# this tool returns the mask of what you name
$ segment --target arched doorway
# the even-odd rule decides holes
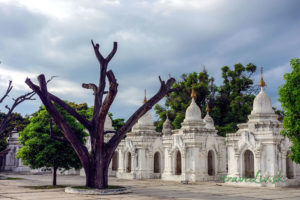
[[[117,171],[118,169],[118,153],[119,152],[115,151],[112,158],[112,169],[113,171]]]
[[[294,173],[293,162],[288,155],[291,153],[289,152],[287,152],[286,161],[286,175],[288,179],[293,179],[294,177]]]
[[[254,157],[253,153],[249,150],[246,150],[244,154],[244,177],[249,178],[254,178]]]
[[[208,175],[212,176],[215,175],[215,158],[214,153],[211,149],[208,153]]]
[[[182,166],[181,162],[182,163],[181,159],[181,155],[180,151],[177,151],[176,154],[175,170],[175,175],[181,175],[182,171],[182,167],[180,166]]]
[[[161,169],[160,171],[160,153],[158,152],[157,151],[154,155],[154,173],[160,173]]]
[[[128,152],[127,157],[127,161],[126,172],[129,173],[131,172],[131,154],[132,153]]]

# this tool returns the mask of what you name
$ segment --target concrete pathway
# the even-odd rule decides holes
[[[132,186],[132,193],[128,194],[100,196],[69,194],[65,193],[63,188],[61,189],[46,189],[40,190],[25,188],[23,186],[51,185],[51,175],[27,175],[5,174],[0,174],[3,176],[16,177],[23,178],[23,180],[0,180],[0,200],[68,200],[66,199],[75,200],[106,199],[143,200],[166,199],[178,199],[182,200],[201,199],[210,199],[208,200],[221,199],[229,200],[232,199],[244,200],[253,199],[257,200],[266,199],[277,199],[300,200],[300,188],[278,188],[274,189],[270,188],[252,188],[227,186],[214,183],[199,183],[186,185],[175,182],[170,182],[158,180],[128,180],[111,178],[109,183],[112,185],[117,185]],[[85,179],[84,177],[76,176],[58,176],[58,184],[63,185],[84,185]]]

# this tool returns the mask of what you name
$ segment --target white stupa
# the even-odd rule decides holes
[[[206,111],[206,116],[204,117],[204,121],[206,125],[204,126],[209,129],[214,129],[215,131],[214,121],[213,119],[209,114],[210,111],[208,103],[207,102]]]
[[[168,114],[168,110],[166,114],[166,119],[164,123],[163,122],[163,126],[162,133],[165,135],[171,135],[172,133],[172,126],[168,116],[169,116]]]
[[[196,101],[196,94],[193,88],[192,89],[191,97],[192,99],[191,103],[187,109],[185,114],[185,118],[182,124],[182,127],[185,128],[200,127],[205,125],[201,116],[201,111],[200,107],[196,104],[195,99]]]
[[[259,93],[255,98],[253,104],[253,108],[250,115],[248,116],[249,120],[249,122],[266,122],[266,121],[274,123],[277,125],[279,124],[278,117],[278,115],[276,115],[272,107],[272,103],[270,97],[265,93],[264,88],[266,84],[265,83],[262,75],[261,74],[261,79],[259,83],[259,85],[261,88]]]
[[[141,117],[139,119],[136,124],[132,127],[132,132],[152,132],[156,129],[152,120],[152,117],[150,111],[148,111]],[[146,95],[146,91],[145,89],[145,94],[143,102],[145,104],[147,101]]]
[[[104,129],[105,131],[114,130],[113,126],[112,125],[112,120],[111,119],[107,114],[105,120]]]

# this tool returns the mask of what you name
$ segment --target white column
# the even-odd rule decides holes
[[[121,149],[120,149],[118,153],[118,172],[123,173],[124,171],[125,162],[124,155]]]
[[[186,149],[183,149],[182,154],[182,179],[185,180],[186,180]]]
[[[139,149],[139,168],[138,168],[141,174],[142,178],[149,178],[149,173],[151,169],[151,156],[149,157],[147,156],[146,149]]]
[[[240,164],[242,164],[238,161],[240,161],[240,154],[237,154],[235,150],[233,145],[229,146],[228,146],[227,150],[228,154],[228,176],[237,177],[242,176],[243,174]]]
[[[287,176],[286,165],[287,154],[285,151],[283,155],[282,153],[282,166],[281,164],[282,168],[282,176],[285,177]]]
[[[206,150],[200,150],[202,151],[198,154],[200,155],[199,158],[200,162],[199,163],[199,172],[201,175],[208,176],[208,170],[207,161],[208,163],[207,158],[207,154]]]
[[[273,143],[269,144],[267,144],[265,148],[266,150],[266,171],[265,173],[270,176],[274,176],[275,174],[275,167],[276,163],[275,154],[275,147]]]
[[[132,154],[131,159],[131,173],[134,173],[136,170],[136,162],[135,164],[136,160],[136,156],[134,151],[133,153],[132,151],[131,156]]]
[[[167,176],[172,174],[172,156],[170,153],[169,155],[168,148],[164,148],[164,167],[163,176],[164,176],[168,175]]]
[[[261,172],[262,174],[261,165],[261,153],[257,153],[253,155],[255,155],[255,159],[254,157],[255,161],[254,170],[254,174],[255,174],[259,171],[257,170],[261,170],[260,174]]]
[[[243,169],[240,161],[241,157],[241,155],[239,154],[234,154],[234,161],[235,165],[234,163],[233,175],[237,177],[242,176],[243,174]]]
[[[199,163],[201,162],[199,152],[199,148],[195,147],[193,148],[191,148],[192,153],[192,157],[188,158],[189,160],[193,161],[192,164],[191,169],[192,167],[192,171],[196,174],[199,174],[200,172],[200,167]]]

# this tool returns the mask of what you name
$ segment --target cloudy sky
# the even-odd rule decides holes
[[[13,80],[14,89],[11,94],[11,98],[29,91],[28,87],[24,83],[26,77],[30,77],[35,82],[38,74],[43,73],[48,77],[58,75],[49,85],[51,91],[61,98],[79,103],[86,102],[91,106],[93,101],[92,92],[81,88],[81,83],[98,82],[99,74],[99,68],[90,43],[90,39],[100,43],[103,54],[107,55],[111,50],[113,41],[117,41],[119,46],[117,53],[111,62],[109,68],[113,70],[119,83],[119,92],[111,110],[115,117],[121,117],[126,118],[139,107],[143,98],[143,89],[147,89],[148,96],[152,96],[159,87],[158,75],[167,80],[170,74],[178,79],[182,73],[199,72],[205,66],[210,75],[214,76],[217,84],[221,83],[221,67],[225,65],[232,66],[236,63],[246,64],[251,62],[265,69],[265,80],[268,85],[266,92],[271,96],[273,104],[279,108],[278,97],[278,88],[283,82],[282,77],[284,73],[291,71],[289,60],[295,57],[300,57],[300,1],[270,0],[251,0],[245,1],[233,0],[104,0],[0,0],[0,88],[4,93],[9,80]],[[24,103],[15,110],[24,114],[30,114],[38,109],[42,102],[38,100]],[[255,77],[258,81],[259,73]]]

